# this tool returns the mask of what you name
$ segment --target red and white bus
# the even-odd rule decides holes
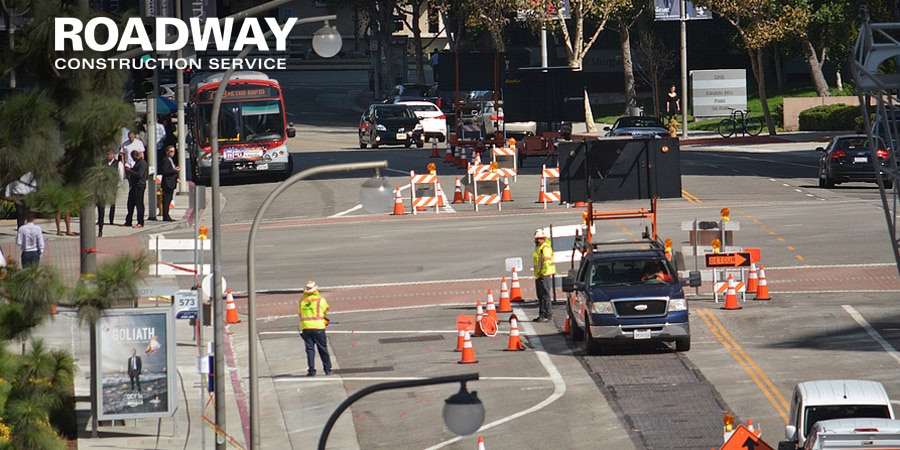
[[[295,130],[286,121],[283,97],[279,83],[261,72],[239,71],[234,73],[229,80],[220,106],[218,139],[219,143],[219,177],[242,176],[258,179],[266,175],[275,175],[285,178],[292,174],[293,168],[291,157],[286,144],[286,139],[295,136]],[[189,116],[192,137],[189,153],[195,179],[199,184],[209,184],[212,160],[209,130],[214,97],[223,77],[223,73],[195,75],[191,78]]]

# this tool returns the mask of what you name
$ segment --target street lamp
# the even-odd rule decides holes
[[[445,400],[442,414],[447,428],[455,434],[461,436],[473,433],[484,423],[485,410],[475,391],[468,392],[465,382],[479,379],[479,373],[468,374],[375,384],[365,388],[353,394],[338,406],[329,418],[325,425],[317,446],[318,450],[324,450],[330,432],[341,413],[353,403],[365,396],[372,393],[385,390],[460,382],[460,391]]]
[[[312,45],[313,50],[319,55],[325,58],[333,57],[341,50],[342,44],[341,36],[334,27],[331,27],[327,20],[322,28],[317,31],[313,36]]]

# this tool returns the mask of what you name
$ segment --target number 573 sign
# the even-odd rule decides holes
[[[179,290],[175,295],[175,299],[173,305],[176,312],[176,319],[196,319],[197,315],[199,300],[199,292],[195,290]]]

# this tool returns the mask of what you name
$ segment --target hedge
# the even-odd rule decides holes
[[[802,111],[799,115],[799,129],[803,131],[831,131],[856,130],[861,117],[860,107],[857,105],[834,104],[836,105],[824,105],[818,106]]]

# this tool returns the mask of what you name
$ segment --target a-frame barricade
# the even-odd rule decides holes
[[[414,171],[410,171],[410,182],[411,208],[414,215],[420,210],[424,210],[428,207],[435,207],[435,213],[439,213],[441,207],[445,205],[438,189],[439,181],[436,174],[432,174],[416,175]]]
[[[481,172],[473,175],[474,197],[475,211],[479,211],[479,205],[496,204],[499,210],[502,210],[500,181],[502,177],[499,173],[489,171],[487,172]]]

